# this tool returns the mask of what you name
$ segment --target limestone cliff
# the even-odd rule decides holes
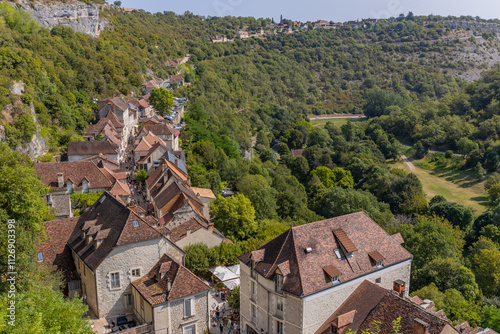
[[[52,2],[48,3],[38,2],[31,4],[22,1],[17,4],[25,10],[31,13],[32,17],[42,26],[49,30],[58,25],[69,27],[78,32],[84,33],[95,37],[99,36],[100,32],[106,28],[109,24],[107,20],[99,19],[99,13],[100,5],[91,4],[87,4],[80,2],[64,3]]]

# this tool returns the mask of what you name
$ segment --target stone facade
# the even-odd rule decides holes
[[[392,289],[394,280],[403,280],[406,284],[406,295],[408,295],[410,278],[411,260],[387,267],[363,276],[301,298],[288,294],[275,293],[274,282],[256,273],[251,277],[250,267],[240,262],[241,278],[240,305],[241,303],[241,328],[247,333],[247,325],[260,334],[262,328],[266,333],[277,333],[277,321],[283,323],[283,333],[292,334],[313,334],[365,279],[378,284],[387,289]],[[278,310],[278,297],[282,302],[284,311]],[[254,284],[256,293],[252,293],[252,283]],[[255,311],[255,318],[252,314],[252,306]]]
[[[98,314],[98,304],[96,284],[95,276],[93,272],[87,267],[75,253],[72,253],[73,259],[75,263],[76,268],[81,280],[81,293],[84,301],[94,313],[94,314]]]
[[[210,248],[214,247],[220,244],[225,238],[204,228],[201,228],[191,233],[190,234],[174,243],[178,246],[183,249],[191,244],[199,243],[202,242]]]
[[[165,252],[177,261],[183,264],[183,253],[178,249],[173,246],[164,238],[159,238],[141,242],[128,244],[116,247],[100,265],[96,271],[97,282],[98,307],[99,317],[129,313],[133,310],[132,305],[126,305],[126,295],[131,293],[131,282],[149,272]],[[111,289],[111,274],[116,272],[120,273],[120,287],[116,289]],[[140,269],[140,274],[136,277],[132,277],[132,269]]]
[[[203,293],[189,296],[189,298],[193,298],[195,304],[193,317],[184,317],[184,298],[170,301],[157,305],[152,306],[138,293],[136,289],[132,289],[134,302],[134,313],[141,321],[148,322],[153,322],[154,330],[154,334],[183,334],[186,326],[195,325],[195,333],[202,334],[208,329],[209,324],[208,291]]]

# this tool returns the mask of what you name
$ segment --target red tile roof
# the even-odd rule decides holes
[[[315,334],[330,334],[330,328],[331,324],[338,326],[339,334],[343,334],[350,330],[354,332],[368,331],[371,332],[374,330],[374,321],[378,321],[382,333],[391,333],[393,321],[400,317],[401,333],[413,333],[413,327],[415,322],[428,325],[429,334],[439,334],[447,324],[453,332],[452,325],[435,315],[428,312],[408,299],[400,297],[394,293],[366,280],[356,288],[356,289],[316,332]]]
[[[68,179],[72,180],[74,189],[80,189],[83,187],[82,182],[85,177],[89,183],[89,189],[102,188],[108,189],[113,185],[109,180],[93,162],[85,161],[75,161],[73,162],[35,163],[35,172],[41,177],[41,181],[52,190],[55,191],[65,190]],[[58,188],[58,173],[63,173],[64,184],[62,188]]]
[[[77,279],[76,269],[69,249],[66,244],[78,220],[78,217],[59,219],[45,222],[44,224],[47,239],[42,243],[37,246],[37,253],[42,253],[44,263],[50,266],[56,266],[54,268],[62,271],[66,282]]]
[[[274,279],[274,273],[278,265],[289,260],[290,272],[284,283],[282,290],[297,296],[306,296],[332,286],[330,279],[325,275],[323,268],[333,265],[342,273],[339,278],[341,284],[369,273],[379,270],[367,254],[375,250],[384,255],[384,266],[387,267],[408,260],[412,260],[412,255],[390,236],[364,212],[359,212],[291,228],[259,249],[266,251],[263,260],[256,264],[255,269],[259,274],[269,279]],[[335,254],[334,250],[340,247],[338,239],[334,237],[333,231],[341,229],[357,250],[353,252],[351,257],[339,259]],[[250,252],[239,257],[242,263],[250,266]],[[306,248],[311,248],[311,252],[306,252]]]
[[[179,130],[173,128],[171,125],[163,123],[159,123],[157,124],[152,124],[154,125],[147,124],[145,125],[141,128],[141,132],[151,131],[153,134],[157,136],[168,135],[175,135],[180,132],[179,131]]]
[[[115,147],[109,142],[105,141],[77,141],[75,142],[69,142],[68,147],[68,153],[67,151],[68,156],[81,155],[97,155],[101,153],[106,154],[116,155],[117,151]]]
[[[210,287],[199,278],[186,268],[171,258],[165,253],[148,274],[139,279],[135,280],[132,284],[137,291],[145,298],[150,305],[157,305],[168,301],[186,297],[195,294],[210,290]],[[164,273],[164,276],[157,280],[157,273]],[[171,288],[168,292],[168,283],[169,278],[171,283]]]
[[[93,272],[116,246],[159,238],[163,237],[160,233],[122,203],[112,196],[109,192],[105,192],[95,203],[91,208],[80,217],[68,241],[68,245]],[[101,245],[96,249],[92,243],[88,244],[81,238],[81,232],[83,228],[88,229],[87,234],[96,233],[105,230],[110,229]],[[134,221],[138,221],[138,227],[133,226]]]
[[[182,239],[187,236],[187,231],[193,233],[201,228],[208,229],[208,224],[202,220],[196,218],[192,218],[187,221],[182,223],[176,227],[170,230],[167,229],[165,232],[170,234],[170,240],[176,242]],[[218,235],[223,238],[225,238],[221,232],[214,228],[214,233]]]

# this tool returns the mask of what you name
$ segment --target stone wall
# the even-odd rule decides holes
[[[131,293],[131,286],[130,284],[133,280],[131,273],[132,269],[140,268],[140,276],[142,276],[150,271],[152,267],[156,264],[163,254],[166,253],[180,263],[183,263],[183,254],[168,241],[164,238],[159,238],[141,242],[128,244],[121,246],[115,248],[101,264],[96,271],[99,306],[99,316],[118,315],[133,311],[131,306],[127,307],[125,303],[125,294]],[[110,276],[112,272],[120,272],[121,287],[117,289],[111,289]]]
[[[38,2],[33,5],[23,1],[17,5],[29,12],[33,18],[42,26],[50,30],[54,27],[59,25],[69,27],[78,32],[87,34],[95,37],[99,36],[102,30],[109,26],[109,22],[103,19],[99,19],[99,10],[101,6],[93,4],[86,4],[81,2],[65,3],[59,3],[55,2],[47,3],[42,3]]]
[[[303,298],[304,307],[304,316],[303,333],[308,334],[313,334],[350,295],[364,280],[368,280],[375,284],[379,278],[381,280],[379,285],[386,289],[392,290],[394,281],[399,279],[406,282],[406,296],[408,296],[410,276],[411,260],[382,269],[356,279],[352,280],[331,288]]]
[[[171,321],[171,334],[183,334],[183,327],[194,324],[196,324],[196,334],[203,334],[208,328],[209,321],[208,302],[208,291],[193,296],[195,304],[195,311],[193,317],[185,318],[184,315],[184,299],[180,299],[169,302]]]

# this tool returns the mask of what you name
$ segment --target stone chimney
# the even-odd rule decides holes
[[[400,280],[397,280],[393,282],[393,290],[403,298],[405,295],[405,288],[406,284],[404,281]]]
[[[213,234],[214,230],[214,225],[213,223],[209,223],[208,226],[208,231],[211,233],[209,234]]]
[[[53,207],[52,194],[48,193],[50,194],[47,194],[47,205],[52,208]]]
[[[59,188],[63,188],[64,186],[64,180],[63,173],[59,173],[57,174],[58,182],[58,186]]]
[[[186,232],[186,237],[189,236],[190,236],[191,232],[192,231],[188,229]]]

